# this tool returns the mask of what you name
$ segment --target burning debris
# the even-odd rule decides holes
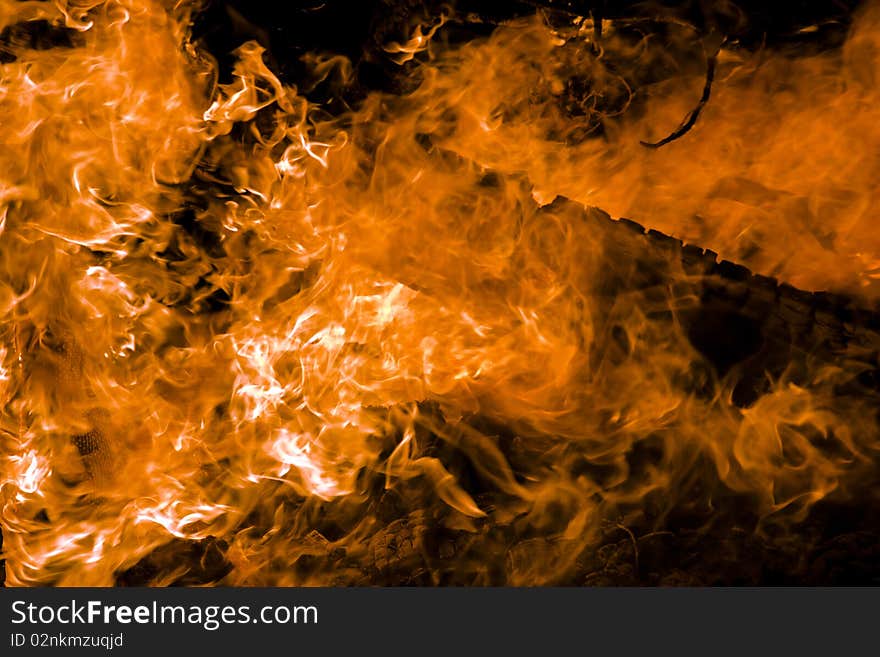
[[[279,29],[234,5],[110,0],[85,3],[6,2],[0,10],[0,410],[0,526],[9,585],[660,584],[865,582],[877,577],[877,471],[880,236],[877,232],[877,5],[861,7],[826,48],[796,54],[758,49],[741,21],[607,13],[548,3],[506,9],[375,3],[369,35],[334,50],[307,40],[279,46]],[[328,22],[326,5],[293,8],[296,20]]]

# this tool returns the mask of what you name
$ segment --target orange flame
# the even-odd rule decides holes
[[[0,306],[1,516],[8,584],[105,585],[174,541],[221,541],[230,569],[215,579],[230,584],[363,583],[371,570],[418,560],[425,533],[436,526],[459,537],[451,549],[472,583],[495,583],[478,550],[506,553],[504,581],[517,585],[563,582],[610,521],[626,516],[663,518],[686,497],[690,480],[708,470],[721,482],[701,502],[733,492],[750,497],[768,530],[802,519],[814,502],[852,486],[877,447],[876,419],[858,399],[840,403],[836,387],[857,373],[845,363],[811,365],[808,385],[785,374],[747,409],[731,403],[731,380],[711,379],[709,395],[686,386],[701,358],[679,325],[660,314],[691,302],[674,291],[688,276],[676,262],[661,298],[636,290],[609,301],[599,285],[609,266],[605,246],[575,205],[546,205],[559,194],[631,218],[808,289],[832,289],[875,298],[880,245],[871,224],[876,198],[876,9],[862,14],[842,54],[766,61],[722,50],[717,93],[691,137],[653,151],[638,142],[671,128],[692,102],[698,76],[682,76],[653,89],[639,118],[603,116],[605,139],[587,138],[597,117],[560,109],[572,70],[587,71],[601,93],[628,95],[592,44],[587,20],[560,31],[537,19],[501,26],[490,38],[440,51],[426,46],[447,18],[390,49],[405,61],[421,58],[418,87],[409,95],[372,94],[352,113],[331,119],[271,72],[257,43],[241,45],[232,83],[216,86],[213,62],[188,40],[192,6],[155,0],[107,0],[102,2],[2,3],[2,26],[41,18],[77,31],[72,48],[18,49],[0,77]],[[660,56],[649,43],[631,45],[607,26],[605,50],[620,49],[643,65]],[[178,580],[186,566],[174,563],[149,580],[159,585]],[[402,506],[393,521],[382,513],[383,491]],[[292,567],[306,556],[331,564],[311,570]],[[469,493],[468,476],[490,492]]]

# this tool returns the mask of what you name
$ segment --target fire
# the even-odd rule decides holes
[[[2,27],[47,20],[66,43],[43,50],[13,43],[0,75],[0,397],[0,513],[7,582],[12,585],[111,585],[129,581],[274,585],[382,582],[391,572],[429,583],[538,584],[565,582],[590,570],[609,531],[621,533],[637,558],[640,539],[628,527],[665,528],[685,508],[708,533],[716,504],[738,497],[751,513],[748,530],[766,542],[793,535],[817,502],[858,496],[877,449],[877,419],[869,397],[845,392],[876,357],[876,344],[852,345],[831,359],[804,353],[800,364],[765,373],[766,384],[749,404],[737,404],[735,374],[711,369],[684,324],[702,280],[672,256],[651,261],[663,282],[626,286],[641,274],[598,206],[806,289],[855,294],[866,303],[876,299],[880,245],[871,220],[877,209],[876,7],[861,12],[841,52],[767,60],[721,46],[712,98],[690,135],[654,150],[640,144],[672,130],[699,95],[703,72],[677,75],[638,98],[609,61],[615,56],[635,67],[656,65],[664,50],[605,21],[601,44],[589,19],[555,27],[539,17],[500,25],[490,36],[459,45],[435,43],[451,16],[445,14],[385,49],[414,76],[405,94],[371,93],[350,111],[330,113],[275,75],[256,41],[241,44],[230,81],[218,81],[217,64],[190,37],[197,4],[159,0],[108,0],[88,2],[5,2],[0,13]],[[348,78],[353,70],[342,58],[311,58],[318,76]],[[569,102],[577,79],[591,81],[575,109]],[[204,565],[219,551],[220,568]],[[675,47],[693,46],[690,32]]]

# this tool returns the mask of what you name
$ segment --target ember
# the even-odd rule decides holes
[[[7,585],[445,585],[866,583],[879,576],[877,482],[880,235],[875,226],[880,174],[879,4],[869,3],[785,24],[758,24],[746,4],[739,14],[602,3],[513,3],[503,11],[488,4],[364,3],[342,31],[339,5],[301,3],[275,19],[266,7],[141,0],[0,0],[0,525]]]

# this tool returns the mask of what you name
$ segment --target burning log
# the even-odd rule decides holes
[[[600,286],[611,299],[627,290],[638,289],[650,294],[671,295],[670,306],[661,305],[664,314],[669,306],[691,341],[722,377],[735,369],[738,382],[733,399],[740,405],[747,405],[769,377],[778,377],[798,359],[812,358],[833,364],[846,357],[862,362],[864,368],[859,377],[868,395],[877,382],[880,348],[880,314],[874,309],[863,309],[857,299],[839,294],[803,291],[769,277],[753,274],[745,267],[719,258],[713,251],[680,241],[627,219],[614,220],[601,210],[585,208],[566,199],[558,199],[544,210],[580,215],[601,238],[608,261],[602,273],[608,278]]]

